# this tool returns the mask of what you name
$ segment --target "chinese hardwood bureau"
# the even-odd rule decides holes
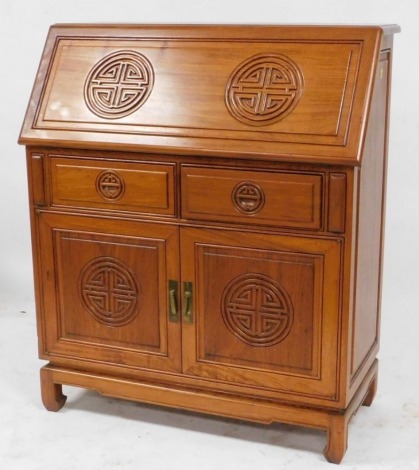
[[[42,399],[47,410],[58,411],[65,403],[61,385],[85,387],[110,396],[265,423],[277,421],[327,430],[325,457],[338,464],[346,451],[348,422],[361,405],[370,405],[376,392],[390,79],[393,34],[399,31],[398,26],[221,26],[55,25],[50,30],[20,138],[27,147],[40,357],[50,363],[41,369]]]

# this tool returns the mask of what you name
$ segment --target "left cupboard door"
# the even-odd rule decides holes
[[[39,312],[41,357],[58,362],[60,358],[75,360],[86,368],[89,362],[134,369],[146,369],[166,371],[179,371],[181,367],[180,324],[176,317],[177,299],[176,284],[179,274],[179,228],[165,224],[95,218],[39,212],[36,216],[37,230],[37,248],[35,256],[37,271],[37,284]]]

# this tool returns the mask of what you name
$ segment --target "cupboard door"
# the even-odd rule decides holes
[[[226,384],[241,384],[252,388],[252,394],[257,393],[257,389],[270,390],[272,397],[279,393],[307,395],[322,399],[335,399],[337,393],[339,298],[340,242],[336,240],[247,233],[231,231],[186,228],[181,230],[182,280],[192,283],[193,309],[188,321],[183,321],[183,371],[189,375],[215,379]]]
[[[48,357],[56,356],[86,361],[92,361],[114,365],[176,371],[180,369],[180,324],[168,320],[168,284],[170,279],[178,280],[178,245],[179,241],[178,228],[165,225],[127,221],[89,218],[38,213],[40,292],[44,292],[42,306],[43,353]]]

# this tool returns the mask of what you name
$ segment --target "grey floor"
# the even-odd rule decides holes
[[[181,470],[195,469],[264,470],[283,468],[301,470],[306,468],[311,470],[335,468],[323,460],[322,452],[326,439],[324,432],[277,424],[268,427],[165,409],[103,397],[93,392],[69,387],[64,387],[69,401],[59,413],[47,412],[41,405],[37,372],[43,363],[37,359],[36,331],[33,302],[0,303],[0,470],[85,470],[131,469],[152,470],[156,469]],[[399,336],[398,343],[404,347],[383,349],[381,353],[379,391],[372,408],[362,407],[350,424],[349,447],[341,469],[419,469],[419,370],[413,370],[410,355],[417,352],[416,343],[409,346],[409,332],[405,338]]]

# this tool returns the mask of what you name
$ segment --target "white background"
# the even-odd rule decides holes
[[[418,34],[419,4],[418,0],[261,0],[255,1],[223,0],[142,0],[0,0],[0,283],[0,319],[16,311],[16,315],[8,324],[13,331],[0,331],[0,362],[19,365],[29,356],[25,352],[26,340],[22,339],[23,322],[29,320],[18,311],[29,311],[33,302],[32,269],[24,148],[16,144],[49,26],[54,23],[269,23],[305,24],[310,23],[398,23],[402,28],[402,33],[395,36],[388,178],[386,234],[382,318],[381,376],[379,393],[372,409],[359,412],[358,424],[369,426],[371,420],[383,419],[365,438],[374,440],[361,450],[353,435],[362,432],[351,427],[348,453],[343,465],[347,468],[419,468],[419,349],[418,345],[419,311],[417,296],[419,292],[419,249],[419,209],[419,85]],[[248,436],[242,447],[236,446],[242,470],[254,458],[252,467],[279,468],[285,466],[278,453],[276,460],[264,460],[263,451],[258,461],[251,452],[246,458],[246,451],[253,439]],[[15,468],[39,468],[35,463],[19,459],[19,452],[9,455],[2,444],[7,432],[2,426],[2,417],[0,413],[0,463],[5,459],[7,470],[13,468],[13,455],[20,464]],[[183,460],[184,467],[214,468],[210,461],[218,453],[203,451],[202,459]],[[311,454],[293,451],[297,459],[304,455],[300,468],[312,468],[321,460],[316,447]],[[38,408],[37,372],[29,369],[28,383],[34,383],[34,395],[26,400],[35,400]],[[261,433],[260,428],[244,427],[243,433]],[[146,466],[141,468],[179,468],[169,464],[162,466]],[[234,468],[234,457],[228,455],[228,466]],[[200,429],[199,419],[188,430]],[[35,336],[34,326],[28,326],[28,334]],[[350,450],[354,444],[358,446],[359,453]],[[159,421],[159,412],[155,411],[154,420]],[[297,433],[296,442],[305,437]],[[32,344],[30,354],[37,355]],[[215,433],[209,435],[209,441],[214,440]],[[25,398],[25,391],[20,389],[19,394]],[[115,408],[108,413],[119,415]],[[301,449],[307,446],[307,435]],[[40,367],[35,361],[30,367]],[[175,435],[179,429],[171,428]],[[368,412],[375,414],[369,419]]]

